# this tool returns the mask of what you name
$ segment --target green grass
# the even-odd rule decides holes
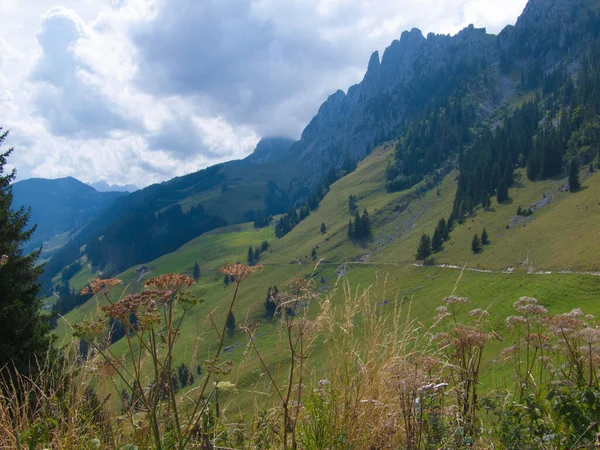
[[[285,377],[288,357],[279,326],[267,323],[264,317],[264,304],[267,288],[276,284],[281,291],[289,279],[310,276],[316,263],[310,258],[311,248],[317,248],[317,259],[323,259],[316,270],[315,285],[331,297],[334,307],[341,307],[344,300],[343,289],[335,287],[338,269],[345,264],[348,273],[347,280],[353,291],[371,290],[373,301],[381,305],[381,312],[392,311],[395,303],[411,300],[411,316],[429,325],[442,298],[454,291],[460,271],[447,268],[414,266],[414,252],[422,232],[432,233],[438,220],[449,215],[456,187],[456,172],[448,175],[440,186],[440,196],[434,188],[402,209],[411,192],[387,193],[383,187],[387,162],[393,149],[378,148],[361,163],[356,171],[335,183],[317,210],[282,239],[275,239],[273,227],[256,230],[249,224],[230,226],[202,235],[176,251],[146,264],[152,271],[151,276],[172,272],[190,274],[195,260],[200,264],[202,275],[194,290],[206,300],[191,312],[184,324],[180,343],[174,356],[176,361],[196,364],[214,353],[216,341],[211,322],[222,323],[234,286],[224,286],[218,269],[226,262],[246,261],[247,247],[268,240],[271,248],[260,258],[264,269],[243,282],[234,310],[237,323],[260,323],[256,343],[279,380]],[[515,187],[510,189],[511,200],[500,205],[493,201],[491,212],[481,211],[454,230],[443,251],[435,256],[437,263],[496,270],[515,267],[513,274],[464,271],[455,292],[471,299],[473,307],[489,309],[491,324],[501,335],[507,335],[503,320],[512,313],[512,304],[522,295],[534,296],[554,314],[580,307],[587,313],[600,314],[600,276],[556,273],[563,270],[598,271],[600,174],[596,173],[582,182],[583,190],[576,194],[557,192],[564,179],[530,183],[521,172]],[[224,344],[234,348],[223,356],[233,360],[235,369],[227,380],[237,384],[240,393],[228,407],[231,412],[250,407],[256,399],[268,399],[268,388],[258,361],[247,349],[248,339],[242,332],[238,332]],[[373,239],[363,243],[352,243],[347,239],[348,212],[348,197],[351,193],[357,197],[360,210],[368,209],[373,225]],[[59,344],[68,342],[70,334],[68,325],[98,314],[98,300],[92,300],[69,313],[56,330]],[[493,343],[486,355],[483,379],[488,384],[498,384],[507,371],[487,369],[501,365],[497,360],[499,349],[506,344]],[[523,224],[506,230],[519,205],[527,208],[545,194],[553,197],[549,205],[536,212]],[[326,345],[316,345],[308,366],[318,374],[327,375],[329,357]],[[472,255],[470,244],[473,233],[480,233],[485,225],[492,242],[478,255]],[[143,287],[132,267],[120,275],[128,292],[138,291]],[[532,270],[556,272],[551,275],[527,273]],[[327,233],[320,234],[321,223],[327,224]],[[115,351],[124,350],[123,343],[116,343]],[[73,283],[90,274],[79,273]],[[315,315],[317,306],[313,305],[310,314]]]

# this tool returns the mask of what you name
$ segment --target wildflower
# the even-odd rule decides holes
[[[487,311],[480,308],[476,308],[478,309],[471,310],[468,314],[472,317],[484,318],[488,317],[488,313]]]
[[[452,296],[445,297],[442,301],[448,305],[460,304],[464,304],[469,303],[469,299],[468,298],[451,295]]]
[[[526,315],[533,316],[539,316],[544,315],[548,313],[547,309],[541,305],[533,304],[529,304],[518,308],[519,312],[520,312]]]
[[[195,282],[192,277],[186,275],[182,275],[170,273],[148,279],[144,284],[145,288],[153,287],[160,290],[169,290],[192,286]]]
[[[263,268],[263,266],[259,264],[251,267],[243,264],[239,264],[231,265],[230,263],[226,263],[224,267],[220,268],[219,270],[222,274],[227,275],[233,278],[236,283],[240,283],[250,275],[254,272]]]
[[[95,295],[104,290],[122,283],[122,281],[115,278],[101,279],[95,278],[97,279],[92,280],[90,284],[82,289],[79,294],[84,295],[91,294]]]
[[[529,305],[533,305],[538,303],[537,299],[530,297],[523,296],[517,301],[513,304],[513,307],[518,310],[520,308]]]
[[[583,317],[584,315],[583,311],[579,308],[575,308],[570,312],[565,314],[566,316],[578,318]]]
[[[509,316],[505,321],[506,325],[509,330],[513,329],[516,325],[520,324],[524,324],[527,323],[527,319],[525,317],[519,316]]]
[[[546,347],[548,342],[548,338],[546,334],[542,333],[532,333],[528,335],[527,335],[525,339],[529,342],[536,348],[542,348]]]
[[[580,330],[578,334],[581,338],[586,344],[591,345],[596,343],[600,341],[600,330],[595,328],[585,328],[581,330]]]
[[[574,317],[567,314],[562,314],[548,317],[546,320],[549,325],[551,330],[557,334],[566,334],[571,332],[582,327],[584,323],[578,318]]]
[[[142,302],[142,296],[139,294],[132,294],[125,297],[119,301],[113,304],[100,307],[105,313],[108,317],[114,318],[125,319],[132,312],[136,311]]]
[[[8,256],[6,255],[2,255],[0,258],[0,268],[8,263]]]
[[[484,332],[475,327],[461,325],[456,327],[452,330],[456,337],[455,344],[458,347],[466,348],[473,347],[483,348],[484,344],[490,337],[489,333]]]
[[[331,382],[330,381],[326,379],[319,380],[319,385],[323,386],[327,386],[331,384]]]

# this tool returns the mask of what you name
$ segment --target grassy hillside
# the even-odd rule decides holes
[[[265,320],[264,304],[267,288],[276,284],[282,291],[288,279],[310,277],[316,263],[310,256],[313,248],[317,248],[317,259],[321,261],[315,273],[315,287],[339,312],[352,296],[341,287],[348,285],[353,293],[369,290],[370,300],[383,314],[411,301],[411,316],[426,324],[431,323],[440,300],[454,291],[471,299],[473,306],[489,310],[493,327],[501,334],[506,333],[504,319],[511,314],[512,304],[522,295],[534,296],[553,313],[565,312],[579,306],[588,313],[600,314],[600,277],[563,271],[589,272],[598,270],[597,210],[600,186],[600,175],[595,173],[583,180],[583,190],[576,194],[560,192],[564,179],[532,183],[522,176],[510,192],[511,200],[499,205],[494,202],[490,211],[482,211],[454,229],[443,251],[436,255],[435,263],[468,268],[456,284],[461,272],[451,267],[418,267],[413,264],[416,246],[422,232],[432,233],[439,218],[448,216],[455,189],[455,173],[449,174],[440,186],[418,198],[413,191],[389,193],[382,189],[385,168],[392,152],[391,148],[378,148],[360,164],[356,171],[335,183],[317,210],[281,239],[275,239],[273,227],[257,230],[250,224],[227,227],[204,234],[176,251],[146,264],[152,271],[151,276],[172,272],[190,274],[195,260],[201,265],[201,277],[194,290],[206,300],[191,312],[184,325],[181,343],[175,355],[177,363],[184,361],[194,367],[214,352],[216,342],[211,320],[222,324],[234,287],[223,285],[223,277],[217,270],[226,262],[246,261],[248,245],[256,246],[266,239],[270,245],[259,261],[265,267],[244,282],[233,311],[238,325],[245,323],[259,323],[256,344],[278,377],[284,377],[288,358],[281,336],[282,328]],[[267,384],[258,360],[247,351],[248,338],[239,330],[227,343],[226,357],[233,360],[235,370],[229,378],[241,393],[228,408],[232,411],[253,405],[257,391],[267,392]],[[369,242],[353,243],[347,239],[348,220],[352,217],[348,209],[348,197],[356,195],[360,209],[368,208],[373,224],[373,237]],[[95,299],[69,313],[56,330],[59,343],[69,342],[70,325],[98,313],[98,303]],[[327,375],[327,345],[315,345],[310,364],[315,377]],[[547,205],[508,229],[518,206],[527,208],[545,195],[552,200]],[[480,233],[485,225],[492,241],[478,256],[470,252],[472,233]],[[143,282],[132,268],[120,275],[127,292],[139,291]],[[498,344],[494,344],[485,364],[496,364]],[[315,302],[308,315],[314,316],[319,308]],[[125,351],[123,342],[115,344],[115,351]],[[484,380],[501,372],[485,371]],[[321,222],[328,226],[325,235],[320,232]],[[84,273],[79,273],[74,281],[80,282]],[[510,274],[502,270],[515,268]]]

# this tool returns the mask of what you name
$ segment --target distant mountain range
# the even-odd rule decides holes
[[[73,233],[84,225],[117,198],[125,194],[120,192],[99,192],[92,187],[72,177],[52,179],[33,178],[13,183],[13,209],[24,207],[31,207],[30,225],[36,224],[37,228],[31,240],[23,249],[27,252],[39,247],[52,237],[66,233]]]
[[[133,192],[139,189],[135,184],[118,185],[111,185],[104,180],[97,181],[99,182],[90,183],[89,185],[99,192]]]

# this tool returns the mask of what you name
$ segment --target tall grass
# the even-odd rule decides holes
[[[515,301],[515,315],[507,318],[503,355],[512,373],[508,386],[481,386],[481,367],[491,340],[503,338],[489,326],[488,311],[470,308],[468,299],[450,292],[430,318],[412,317],[412,298],[385,301],[372,295],[372,288],[356,290],[340,278],[333,291],[343,292],[343,302],[333,303],[334,292],[322,297],[314,290],[312,277],[289,282],[287,291],[272,299],[278,307],[272,323],[261,326],[278,327],[286,361],[285,374],[275,373],[259,343],[256,325],[245,323],[241,327],[248,337],[248,348],[260,364],[262,375],[270,386],[269,395],[257,397],[253,411],[245,411],[245,420],[230,422],[221,413],[221,396],[228,389],[233,363],[222,355],[227,324],[212,321],[215,337],[214,353],[195,382],[183,388],[177,380],[183,372],[174,366],[173,353],[179,342],[179,330],[189,311],[202,301],[187,290],[193,281],[186,276],[168,275],[148,280],[144,291],[112,301],[107,291],[118,288],[118,280],[95,281],[90,287],[96,295],[103,295],[108,301],[97,320],[74,325],[75,335],[89,343],[88,352],[81,352],[77,340],[58,357],[46,357],[29,378],[6,371],[0,385],[0,448],[51,448],[64,449],[97,448],[213,449],[217,448],[364,449],[400,448],[405,449],[555,449],[598,448],[595,435],[600,424],[600,390],[597,368],[600,363],[600,332],[595,319],[575,308],[571,313],[551,316],[535,299],[524,297]],[[235,292],[225,308],[231,312],[244,280],[258,269],[236,264],[221,270],[236,281]],[[125,351],[115,354],[109,340],[108,318],[121,323],[125,330]],[[327,361],[311,359],[316,346],[326,346]],[[228,394],[228,402],[235,401],[235,391]]]

